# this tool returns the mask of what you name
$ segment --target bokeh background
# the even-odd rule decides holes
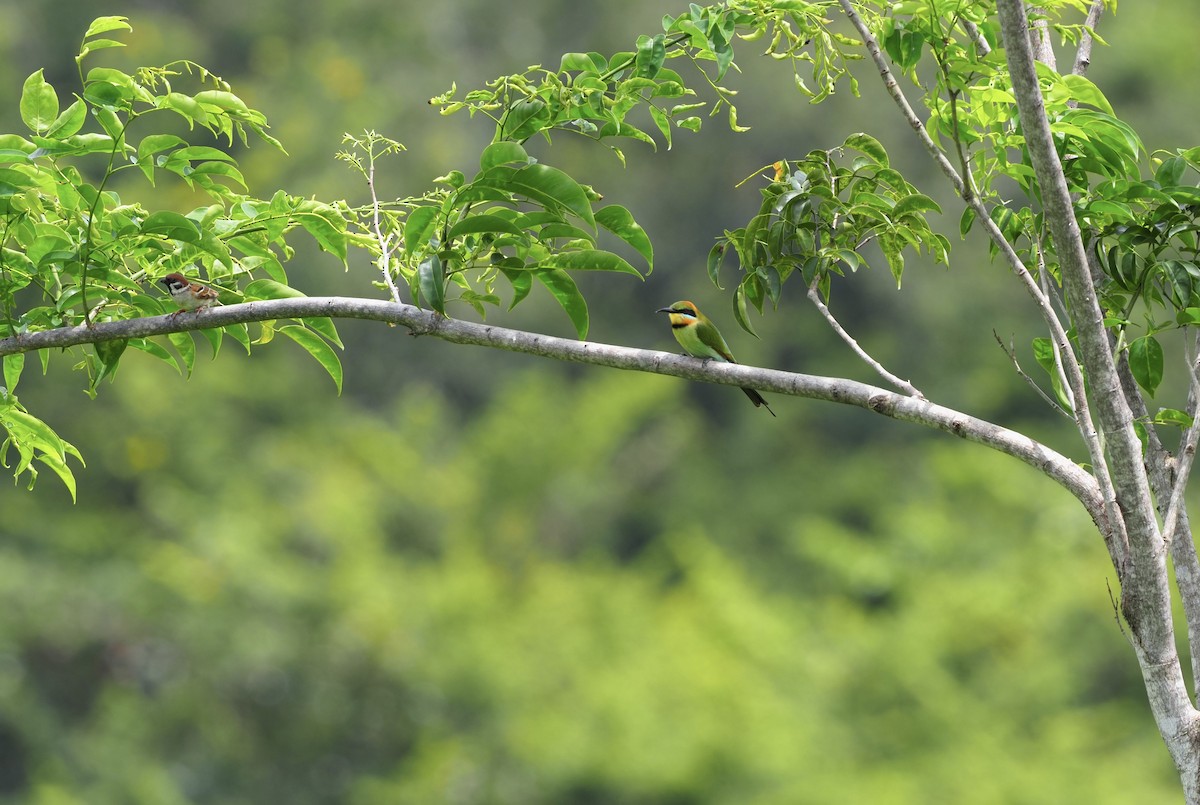
[[[33,490],[0,483],[0,802],[39,805],[221,803],[1097,803],[1178,801],[1178,782],[1151,720],[1136,665],[1114,620],[1106,552],[1081,508],[1060,488],[1018,462],[945,436],[834,405],[776,397],[774,420],[732,390],[422,340],[374,323],[345,323],[345,394],[297,346],[277,342],[247,358],[229,347],[187,381],[148,356],[131,354],[93,402],[67,357],[22,380],[21,400],[85,453],[77,505],[48,473]],[[620,51],[685,6],[670,2],[274,0],[59,2],[0,2],[0,131],[21,131],[16,104],[24,77],[41,67],[64,99],[78,86],[73,56],[92,16],[125,13],[135,29],[96,62],[131,67],[188,57],[211,68],[268,117],[288,156],[259,145],[237,153],[252,190],[365,201],[361,180],[332,158],[344,133],[375,129],[409,146],[380,170],[382,196],[414,195],[451,168],[471,173],[491,133],[485,120],[438,116],[427,98],[581,50]],[[870,130],[925,192],[944,200],[955,252],[949,269],[912,259],[901,291],[881,266],[836,284],[833,309],[867,349],[938,401],[1025,431],[1077,457],[1068,422],[1051,414],[1014,372],[992,333],[1014,341],[1031,370],[1036,323],[1016,282],[974,241],[958,243],[957,208],[864,68],[861,101],[843,94],[816,108],[792,89],[790,71],[749,44],[738,50],[741,136],[714,117],[697,137],[680,131],[670,152],[630,145],[628,168],[586,140],[529,146],[632,211],[655,241],[657,270],[644,282],[625,276],[584,277],[596,341],[674,350],[658,308],[684,296],[710,310],[744,362],[876,381],[825,328],[796,284],[751,337],[734,327],[728,295],[708,284],[703,261],[715,237],[757,209],[755,188],[733,186],[763,165]],[[1152,148],[1195,145],[1191,98],[1200,7],[1178,0],[1126,6],[1105,20],[1091,75]],[[313,250],[290,263],[291,282],[311,294],[377,295],[366,255],[353,256],[349,271]],[[570,336],[567,318],[539,293],[496,323]],[[181,188],[128,183],[120,193],[184,211],[199,203]]]

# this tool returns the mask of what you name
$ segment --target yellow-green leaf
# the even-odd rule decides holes
[[[339,396],[342,390],[343,372],[340,361],[331,346],[314,332],[300,325],[287,325],[277,330],[286,335],[301,346],[320,363],[334,381]]]

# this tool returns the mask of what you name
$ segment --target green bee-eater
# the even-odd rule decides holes
[[[718,329],[692,302],[684,300],[675,302],[669,307],[660,309],[656,312],[668,314],[674,336],[686,352],[693,357],[737,363]],[[776,416],[759,392],[751,388],[741,387],[743,391],[756,407],[765,407],[771,415]]]

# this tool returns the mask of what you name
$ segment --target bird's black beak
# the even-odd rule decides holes
[[[655,311],[655,312],[660,313],[669,313],[673,312],[672,308],[667,307],[669,308],[662,308]]]

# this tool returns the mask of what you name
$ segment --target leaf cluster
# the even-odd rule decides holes
[[[748,303],[761,313],[767,300],[777,307],[784,281],[798,270],[805,285],[815,287],[828,300],[832,276],[856,271],[868,262],[861,250],[873,243],[882,253],[898,286],[905,266],[905,249],[928,252],[937,262],[948,262],[949,241],[929,227],[927,212],[942,212],[936,202],[916,190],[890,163],[885,148],[872,136],[857,132],[836,149],[812,151],[801,160],[777,162],[767,170],[774,172],[762,193],[761,209],[746,226],[726,232],[709,253],[708,268],[710,279],[720,288],[719,272],[725,255],[735,252],[742,276],[734,293],[734,315],[743,328],[754,333],[746,313]]]
[[[755,0],[702,6],[692,3],[685,14],[663,17],[661,34],[639,36],[635,50],[606,55],[596,52],[564,54],[556,71],[536,65],[523,72],[498,78],[458,99],[456,86],[429,101],[447,115],[466,109],[470,115],[482,114],[495,121],[494,141],[524,142],[537,134],[548,140],[557,131],[578,133],[607,145],[624,164],[624,152],[612,141],[625,138],[657,146],[651,131],[657,130],[670,148],[675,127],[698,132],[704,122],[699,113],[707,108],[709,117],[727,109],[730,128],[745,131],[737,122],[736,91],[722,83],[730,69],[735,70],[734,41],[770,40],[765,54],[777,59],[811,63],[818,89],[814,92],[796,72],[797,85],[817,102],[832,93],[837,80],[847,74],[846,61],[861,57],[845,48],[858,42],[828,29],[824,13],[837,3],[793,0]],[[676,60],[690,61],[716,98],[712,103],[696,99],[680,72],[667,65]],[[631,112],[644,106],[653,126],[630,119]]]
[[[1200,270],[1197,266],[1197,212],[1200,208],[1200,186],[1196,178],[1200,149],[1189,148],[1149,155],[1135,129],[1119,118],[1103,92],[1083,75],[1058,73],[1052,66],[1038,63],[1038,76],[1044,104],[1068,186],[1076,201],[1076,216],[1089,248],[1098,291],[1108,324],[1139,385],[1152,395],[1164,379],[1163,349],[1155,334],[1200,322]],[[932,0],[896,4],[876,21],[884,48],[906,76],[923,86],[919,67],[927,54],[936,68],[930,90],[922,95],[929,111],[928,131],[957,158],[967,183],[964,193],[981,197],[992,210],[991,219],[1027,265],[1059,287],[1057,253],[1040,207],[1041,195],[1025,144],[1010,80],[997,41],[996,27],[984,4]],[[1103,43],[1090,27],[1063,20],[1066,13],[1086,13],[1090,4],[1074,0],[1039,5],[1036,20],[1064,42],[1077,43],[1084,33]],[[1036,339],[1033,350],[1062,396],[1053,348],[1047,339]],[[976,212],[968,205],[959,223],[964,237],[976,223]],[[1005,187],[1015,186],[1021,193],[1016,200],[1005,196]],[[1140,327],[1142,335],[1130,336],[1130,327]]]
[[[279,147],[266,130],[265,117],[238,98],[220,78],[189,61],[127,73],[103,66],[84,71],[84,61],[95,52],[123,45],[105,35],[131,29],[124,17],[101,17],[91,24],[76,55],[81,87],[65,110],[40,69],[25,80],[19,106],[27,134],[0,134],[0,337],[18,337],[43,330],[163,314],[177,308],[155,288],[157,279],[176,271],[218,289],[223,303],[291,295],[284,263],[295,252],[287,239],[296,230],[309,233],[321,247],[345,262],[350,239],[344,214],[337,206],[278,193],[266,200],[244,194],[245,182],[229,149],[254,137]],[[73,487],[65,457],[74,450],[21,406],[14,393],[25,365],[23,354],[4,356],[5,393],[0,396],[0,424],[7,435],[2,448],[15,447],[21,457],[14,471],[35,477],[30,457],[51,467]],[[85,349],[76,366],[87,373],[93,396],[101,379],[113,377],[127,346],[148,353],[190,375],[197,355],[192,334],[172,334],[166,343],[141,337]],[[278,328],[268,323],[255,339],[244,325],[200,330],[215,356],[227,334],[247,350],[281,331],[314,355],[340,386],[341,368],[331,345],[341,346],[331,321],[305,321]],[[186,213],[151,209],[123,198],[112,185],[116,176],[133,171],[152,185],[167,175],[197,192],[207,202]],[[169,130],[172,117],[225,142],[225,147],[195,143]],[[201,87],[192,93],[180,91],[181,78],[193,80]],[[51,353],[38,353],[44,372]]]
[[[519,143],[501,140],[490,145],[481,154],[479,170],[470,180],[459,170],[435,179],[438,188],[422,196],[359,211],[357,222],[366,243],[374,234],[378,263],[388,284],[395,278],[408,287],[411,298],[444,315],[450,302],[463,302],[485,316],[485,305],[500,306],[497,283],[502,278],[511,288],[510,310],[529,294],[535,280],[548,289],[567,314],[580,338],[585,337],[590,324],[586,303],[570,273],[579,270],[611,271],[641,277],[641,272],[620,255],[597,247],[598,229],[604,229],[645,259],[648,273],[653,268],[653,248],[648,236],[626,208],[619,205],[594,206],[601,196],[560,169],[537,162]],[[353,147],[341,157],[365,173],[387,146],[380,140],[370,136],[346,139]]]

